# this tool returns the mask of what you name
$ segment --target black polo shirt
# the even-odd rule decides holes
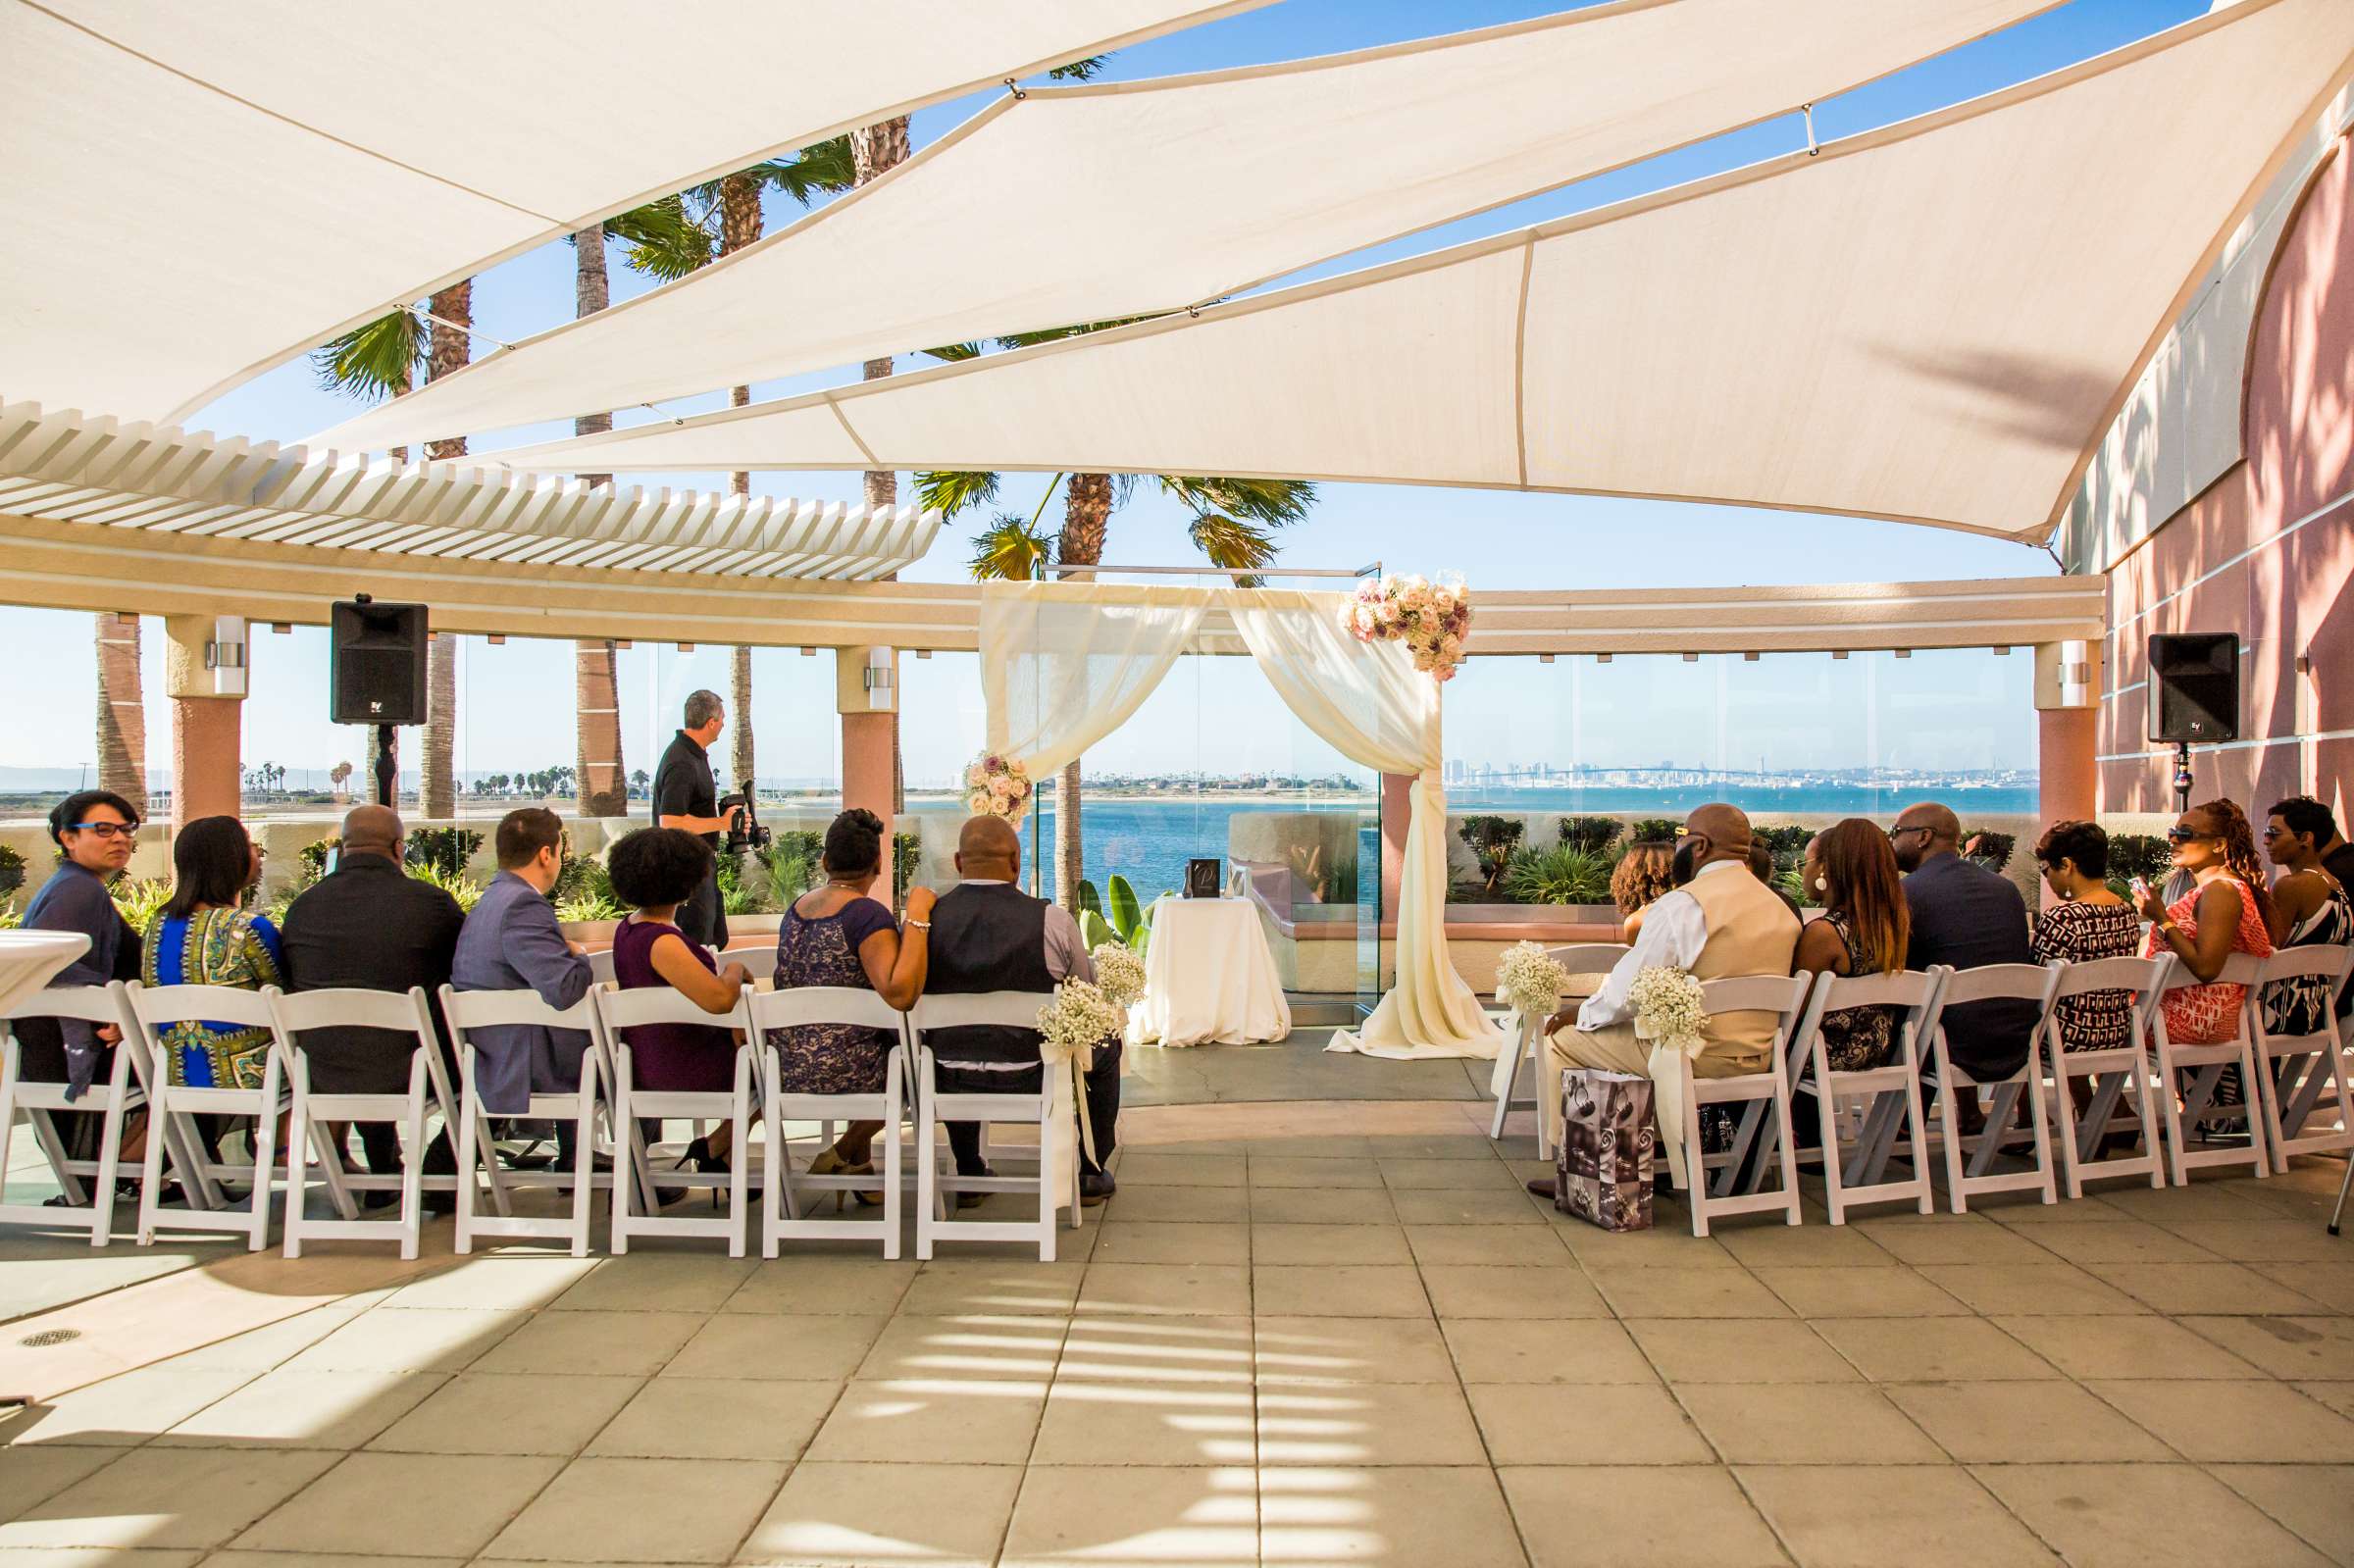
[[[652,821],[658,826],[664,816],[717,817],[717,786],[706,749],[684,731],[679,731],[663,755],[652,784]],[[700,836],[716,849],[721,835],[708,832]]]

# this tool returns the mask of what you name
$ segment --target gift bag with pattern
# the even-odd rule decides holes
[[[1654,1086],[1649,1077],[1595,1070],[1570,1070],[1561,1074],[1562,1135],[1557,1154],[1557,1207],[1610,1232],[1649,1229],[1653,1225]]]

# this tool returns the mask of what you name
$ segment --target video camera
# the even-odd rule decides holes
[[[726,819],[735,808],[742,807],[742,815],[734,818],[728,831],[724,847],[726,854],[739,855],[748,848],[765,849],[771,841],[772,831],[758,822],[753,791],[748,789],[724,796],[717,802],[717,814]]]

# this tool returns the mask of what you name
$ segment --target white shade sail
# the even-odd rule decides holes
[[[1936,114],[1681,188],[1407,262],[1017,353],[769,404],[497,454],[520,467],[564,469],[947,468],[1221,474],[1631,494],[1873,516],[2040,540],[2173,307],[2285,144],[2346,72],[2354,46],[2354,7],[2343,0],[2242,0],[2241,4],[2064,72]]]
[[[242,378],[405,300],[654,196],[868,123],[1054,64],[1266,3],[1261,0],[805,0],[789,5],[678,0],[653,9],[626,0],[222,0],[188,7],[138,0],[0,0],[0,382],[58,407],[78,405],[140,417],[179,418]]]
[[[1829,96],[2049,7],[2053,0],[1643,0],[1332,58],[1156,80],[1034,89],[1018,102],[1009,95],[881,180],[685,279],[593,317],[554,329],[316,437],[345,449],[367,449],[639,404],[970,339],[1185,307],[1376,243],[1539,192]]]

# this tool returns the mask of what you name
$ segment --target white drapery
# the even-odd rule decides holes
[[[1242,640],[1286,705],[1317,735],[1356,764],[1415,779],[1396,920],[1396,983],[1358,1034],[1337,1034],[1330,1048],[1399,1059],[1494,1056],[1503,1038],[1449,959],[1445,935],[1446,863],[1440,689],[1399,643],[1359,643],[1339,625],[1339,594],[1068,583],[989,584],[983,592],[980,640],[990,746],[1043,779],[1129,719],[1198,634],[1213,604],[1227,610]]]
[[[1503,1037],[1452,964],[1445,935],[1446,865],[1441,686],[1415,668],[1403,642],[1359,643],[1339,623],[1340,594],[1238,590],[1228,607],[1237,631],[1282,699],[1312,732],[1355,763],[1414,778],[1396,919],[1396,980],[1359,1033],[1337,1032],[1327,1048],[1399,1059],[1496,1055]]]
[[[1210,604],[1210,590],[1096,583],[985,583],[979,632],[990,750],[1023,763],[1036,782],[1076,759],[1131,717],[1195,636]]]

